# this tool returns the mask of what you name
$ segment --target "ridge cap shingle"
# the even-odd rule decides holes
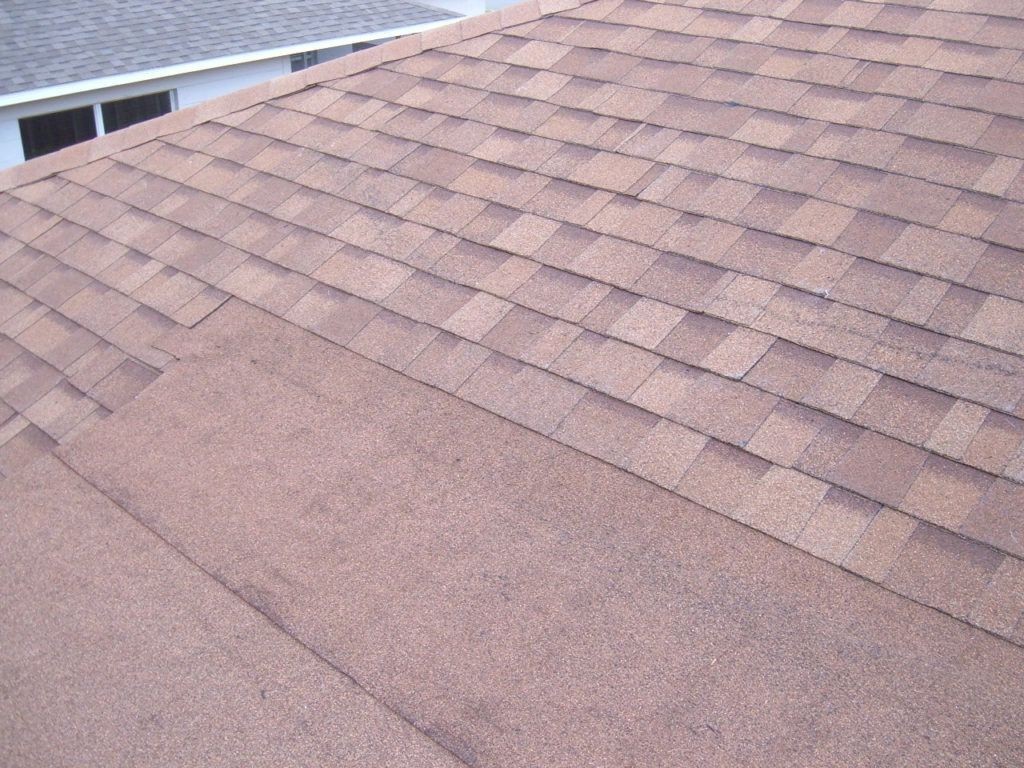
[[[374,68],[382,63],[412,56],[426,50],[443,47],[505,27],[526,23],[557,12],[578,7],[598,0],[525,0],[494,11],[462,19],[433,29],[400,38],[203,102],[49,154],[0,170],[0,192],[40,180],[164,136],[183,131],[209,120],[251,107],[275,98],[299,92],[307,88]]]

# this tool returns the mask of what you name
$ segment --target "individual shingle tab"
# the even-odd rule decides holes
[[[440,334],[419,354],[405,371],[408,375],[452,393],[456,392],[462,385],[489,356],[490,351],[486,348],[449,334]]]
[[[747,450],[780,466],[787,467],[793,466],[808,448],[823,426],[824,420],[817,412],[783,401],[770,413],[745,446]]]
[[[402,370],[419,355],[422,350],[437,336],[438,331],[425,324],[385,311],[376,315],[347,345],[352,350],[396,370]]]
[[[874,432],[863,431],[847,453],[838,460],[828,474],[831,479],[849,489],[892,507],[898,507],[918,475],[928,456],[925,452]]]
[[[737,518],[784,541],[793,542],[801,532],[829,489],[827,484],[791,469],[773,467],[766,473],[752,490],[737,513]]]
[[[972,622],[1002,636],[1018,636],[1016,630],[1021,617],[1024,613],[1024,564],[1013,558],[1005,558],[985,591],[975,604],[970,617]]]
[[[760,480],[771,467],[769,463],[747,454],[740,450],[718,442],[710,442],[690,466],[677,488],[689,498],[714,510],[733,517],[745,502],[746,495],[751,487]]]
[[[976,507],[993,482],[992,478],[980,472],[936,456],[930,456],[909,490],[901,505],[905,510],[922,519],[952,530],[957,530]]]
[[[975,602],[982,594],[1003,561],[1003,555],[977,542],[964,539],[930,525],[920,524],[909,538],[904,549],[882,582],[891,585],[912,597],[961,618],[968,616]]]
[[[888,508],[884,508],[877,513],[844,560],[843,565],[851,570],[875,581],[882,581],[897,559],[911,536],[919,524],[912,518]]]
[[[616,399],[595,393],[590,393],[581,400],[552,435],[557,440],[619,466],[628,464],[632,455],[646,439],[659,421],[656,416]]]
[[[663,487],[672,489],[676,487],[694,459],[698,456],[707,442],[707,438],[701,434],[666,419],[661,419],[640,441],[632,446],[628,462],[627,469]]]
[[[973,510],[959,530],[970,537],[1012,553],[1018,557],[1024,557],[1024,485],[999,478],[992,484],[985,496]]]
[[[647,377],[661,362],[658,356],[632,346],[585,331],[562,354],[551,366],[551,370],[594,389],[624,401],[645,381]]]
[[[890,377],[883,377],[853,415],[854,420],[865,426],[915,444],[922,444],[941,422],[954,404],[954,399]]]
[[[4,476],[12,474],[16,471],[48,453],[56,446],[55,441],[39,428],[20,417],[14,417],[21,422],[21,428],[8,437],[0,445],[0,472]]]
[[[285,315],[286,319],[302,327],[312,331],[338,344],[347,344],[381,310],[376,305],[353,296],[334,289],[327,285],[318,284],[290,308]]]
[[[134,397],[157,378],[157,373],[134,361],[128,359],[92,388],[88,391],[90,396],[109,410],[115,410]]]
[[[827,492],[797,538],[796,545],[817,556],[840,565],[861,537],[878,512],[878,505],[846,492],[833,488]]]
[[[253,303],[273,313],[282,315],[312,287],[312,280],[301,275],[254,256],[242,264],[218,283],[218,287]]]

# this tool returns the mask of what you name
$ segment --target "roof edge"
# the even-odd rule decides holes
[[[208,101],[101,136],[22,163],[0,171],[0,192],[31,183],[140,145],[160,137],[183,131],[205,122],[270,100],[301,91],[311,86],[371,69],[383,63],[409,57],[424,51],[450,45],[500,29],[536,20],[544,16],[584,5],[591,0],[525,0],[495,11],[461,19],[455,22],[410,35],[312,67],[214,98]]]
[[[11,93],[0,94],[0,108],[23,105],[74,94],[87,93],[113,87],[144,82],[281,57],[309,50],[320,50],[351,44],[375,40],[383,35],[401,37],[427,31],[433,28],[454,23],[460,17],[451,16],[437,20],[406,25],[401,27],[381,28],[369,32],[309,41],[271,48],[256,49],[246,52],[145,69],[40,87]]]

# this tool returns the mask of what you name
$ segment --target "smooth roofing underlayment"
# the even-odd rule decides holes
[[[5,0],[0,7],[0,95],[81,81],[278,48],[287,45],[316,42],[456,18],[456,14],[409,0],[340,1],[336,0],[217,0],[45,0]]]
[[[411,37],[43,157],[0,174],[0,473],[0,566],[10,605],[0,608],[1,675],[0,752],[47,765],[68,753],[106,764],[130,745],[134,764],[198,763],[241,753],[249,762],[417,765],[1015,765],[1024,749],[1024,1],[938,0],[909,4],[836,0],[558,0],[520,5]]]

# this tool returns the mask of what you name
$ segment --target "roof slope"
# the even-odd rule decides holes
[[[81,408],[94,416],[124,400],[104,401],[110,372],[137,383],[173,361],[158,339],[176,325],[194,325],[231,294],[359,354],[615,465],[905,596],[1024,644],[1024,125],[1022,4],[936,0],[930,8],[833,0],[717,0],[676,4],[600,0],[472,37],[466,25],[429,49],[347,75],[361,60],[312,72],[324,82],[176,131],[7,192],[0,201],[5,353],[0,392],[12,412],[0,453],[3,472],[70,435]]]
[[[111,0],[52,0],[42,4],[34,0],[7,0],[0,9],[0,95],[10,93],[299,44],[387,30],[456,18],[456,14],[409,0],[310,0],[298,3],[287,0]]]
[[[5,692],[0,701],[0,764],[110,766],[130,751],[132,766],[198,765],[568,767],[599,765],[676,768],[682,755],[703,768],[827,765],[980,768],[1014,765],[1024,742],[1024,649],[913,603],[611,466],[366,359],[235,299],[172,345],[184,359],[132,403],[75,442],[0,484],[0,628]]]
[[[1024,650],[863,581],[607,464],[381,366],[234,298],[172,345],[183,360],[127,407],[64,449],[0,484],[0,631],[6,691],[0,703],[0,764],[107,766],[130,750],[131,765],[446,766],[498,767],[678,766],[680,754],[702,768],[808,765],[992,768],[1015,764],[1023,742]]]

